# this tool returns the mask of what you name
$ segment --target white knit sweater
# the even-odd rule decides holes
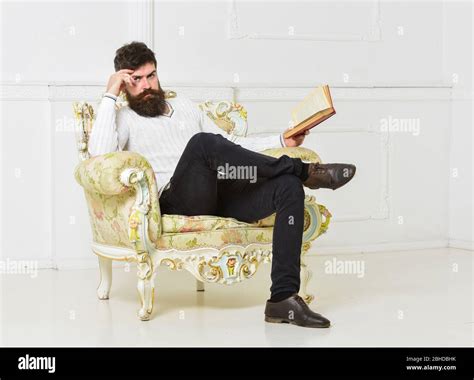
[[[258,152],[271,148],[284,147],[284,140],[282,134],[265,137],[240,137],[229,135],[221,129],[190,100],[180,95],[166,100],[171,110],[169,114],[156,117],[144,117],[139,115],[127,106],[120,108],[117,112],[114,106],[116,97],[110,94],[105,94],[98,109],[96,118],[89,139],[88,147],[91,157],[119,150],[124,150],[136,152],[144,156],[149,162],[154,170],[158,188],[160,194],[168,183],[187,144],[191,137],[199,132],[208,132],[222,135],[229,140],[245,148]]]

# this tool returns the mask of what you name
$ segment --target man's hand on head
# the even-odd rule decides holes
[[[133,79],[132,81],[131,75],[133,74],[134,70],[127,69],[123,69],[116,72],[110,76],[107,86],[106,92],[118,96],[125,87],[127,83],[128,84],[133,87],[135,85]]]
[[[306,130],[306,131],[300,134],[293,136],[289,138],[284,138],[284,142],[287,148],[288,147],[296,147],[302,145],[303,142],[306,135],[307,135],[311,132],[308,130]],[[289,129],[284,132],[291,130]]]

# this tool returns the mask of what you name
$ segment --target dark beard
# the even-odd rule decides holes
[[[167,104],[165,100],[165,92],[160,88],[159,90],[149,89],[144,90],[143,92],[136,96],[133,96],[126,92],[126,96],[128,103],[129,107],[133,110],[138,114],[145,117],[155,117],[160,116],[166,113],[167,109]],[[145,96],[149,94],[151,95],[145,99]]]

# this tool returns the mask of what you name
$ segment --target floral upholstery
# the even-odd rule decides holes
[[[134,203],[134,190],[120,182],[120,175],[125,168],[132,167],[142,169],[146,175],[151,190],[151,198],[148,225],[149,237],[155,243],[161,234],[212,231],[226,229],[237,229],[263,227],[270,227],[274,225],[275,213],[255,223],[247,223],[231,218],[227,218],[209,215],[192,216],[160,214],[159,202],[153,170],[145,158],[136,153],[123,151],[111,153],[89,159],[78,166],[75,172],[75,178],[84,188],[90,216],[94,241],[104,244],[111,244],[123,247],[132,247],[128,238],[128,219]],[[313,160],[319,159],[315,153],[305,148],[292,148],[291,154],[296,155],[300,152],[302,158]],[[272,149],[272,155],[284,154],[288,148]],[[172,241],[169,234],[165,240]],[[224,233],[223,242],[227,241]],[[220,245],[219,241],[213,245]],[[159,244],[166,245],[164,241]]]
[[[228,101],[222,101],[214,102],[208,101],[199,105],[200,109],[218,126],[227,133],[238,136],[246,136],[248,127],[247,122],[247,112],[240,104]]]
[[[150,191],[150,211],[148,217],[148,230],[151,241],[155,241],[161,233],[161,221],[158,195],[154,173],[152,167],[144,157],[134,152],[123,151],[111,153],[91,158],[82,162],[76,169],[75,174],[76,180],[84,189],[90,216],[94,242],[125,247],[132,247],[128,237],[128,223],[130,214],[135,201],[135,196],[133,188],[126,187],[120,181],[120,176],[124,169],[131,167],[142,169],[146,176]]]
[[[257,222],[251,223],[242,222],[234,218],[209,215],[190,216],[178,215],[162,214],[162,229],[163,233],[181,233],[207,231],[222,230],[220,229],[233,228],[264,227],[270,227],[274,225],[275,213],[268,217]]]
[[[223,229],[199,232],[177,233],[163,233],[155,243],[156,249],[169,249],[173,248],[179,250],[186,250],[204,247],[210,247],[218,249],[228,244],[237,244],[245,246],[252,243],[271,243],[273,231],[273,227],[259,228],[254,228],[250,227],[242,228],[235,228],[231,227]]]
[[[210,215],[188,216],[180,215],[162,214],[162,223],[163,233],[182,233],[219,230],[227,228],[243,228],[252,226],[252,224],[239,221],[237,219],[229,217],[222,217]]]
[[[311,150],[303,147],[287,147],[281,148],[268,149],[260,153],[277,158],[283,155],[286,155],[292,158],[300,158],[302,161],[315,163],[322,162],[318,154]]]

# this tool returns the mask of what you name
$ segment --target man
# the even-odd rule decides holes
[[[105,95],[101,102],[89,142],[89,152],[93,156],[119,150],[130,150],[141,154],[146,157],[154,169],[160,194],[160,207],[163,214],[200,215],[215,215],[234,218],[247,222],[257,221],[276,212],[273,234],[273,254],[271,276],[271,298],[266,302],[265,321],[270,322],[290,323],[307,327],[329,327],[331,321],[312,311],[298,294],[300,283],[300,261],[304,216],[304,186],[314,189],[321,188],[337,189],[349,181],[355,174],[355,166],[346,164],[308,164],[285,155],[277,159],[258,153],[266,149],[288,146],[293,147],[303,144],[305,133],[286,140],[282,134],[265,137],[242,137],[228,136],[218,127],[192,102],[179,94],[172,98],[166,98],[157,76],[155,55],[144,43],[132,42],[117,50],[114,62],[116,72],[110,77]],[[227,179],[221,168],[243,168],[255,168],[256,178],[250,179]],[[114,104],[121,90],[125,92],[128,105],[115,112]]]

